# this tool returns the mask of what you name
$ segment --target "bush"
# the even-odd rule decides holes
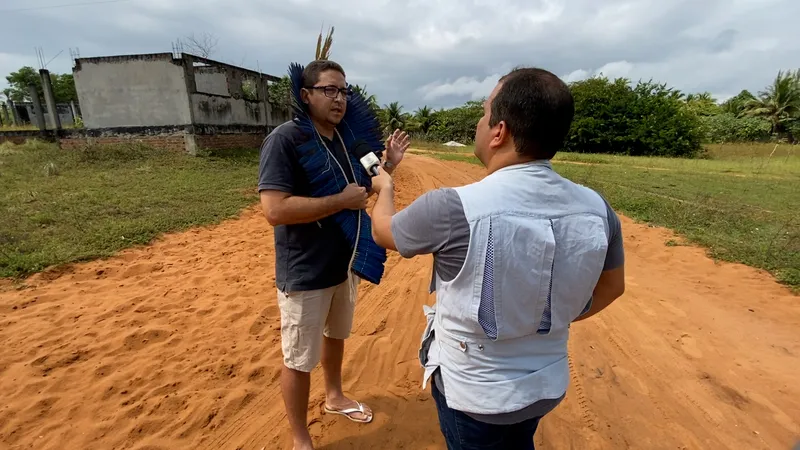
[[[686,108],[678,93],[662,85],[649,82],[640,82],[633,88],[628,80],[622,78],[611,81],[604,77],[597,77],[570,84],[575,101],[575,117],[565,146],[567,151],[586,153],[605,153],[638,156],[674,156],[695,157],[701,149],[701,127],[697,115]]]
[[[787,124],[787,129],[789,137],[792,142],[796,142],[800,141],[800,119],[795,119]]]
[[[437,111],[432,114],[432,123],[425,134],[428,139],[435,142],[447,142],[451,140],[466,144],[472,143],[474,140],[476,127],[478,122],[483,115],[483,110],[482,101],[471,101],[462,106],[450,109]]]
[[[733,114],[729,113],[724,113],[712,116],[701,117],[702,128],[704,140],[709,143],[742,142],[767,141],[771,139],[771,123],[766,119],[758,117],[737,117]]]

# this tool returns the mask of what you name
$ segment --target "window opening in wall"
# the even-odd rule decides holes
[[[251,101],[258,101],[259,99],[257,84],[255,80],[249,78],[242,81],[242,87],[243,99]]]

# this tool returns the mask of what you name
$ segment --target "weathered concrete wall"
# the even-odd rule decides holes
[[[227,83],[226,69],[214,67],[194,67],[194,74],[197,92],[201,93],[225,96],[229,96],[228,81]]]
[[[194,123],[200,125],[266,125],[266,102],[255,102],[239,99],[195,93],[191,95]]]
[[[70,104],[57,104],[56,107],[61,125],[65,127],[69,127],[74,125],[74,121],[72,111]],[[35,118],[35,111],[33,105],[30,103],[19,103],[15,105],[18,110],[22,108],[26,111],[19,116],[28,117],[28,123],[36,123]],[[51,124],[50,114],[45,105],[42,105],[44,111],[45,121],[49,129]]]
[[[275,106],[270,103],[267,104],[270,109],[270,117],[271,121],[270,125],[277,126],[292,119],[292,112],[287,109],[282,109]]]
[[[87,128],[187,125],[192,123],[190,107],[183,60],[173,60],[172,53],[79,59],[73,71],[84,123]]]

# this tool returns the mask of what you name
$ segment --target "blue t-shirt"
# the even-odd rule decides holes
[[[275,268],[276,284],[279,290],[286,292],[323,289],[340,284],[346,280],[351,253],[350,247],[338,225],[330,216],[313,223],[274,226],[276,260]],[[258,191],[275,190],[297,196],[311,197],[306,175],[299,163],[296,148],[314,137],[308,135],[292,120],[275,128],[266,138],[261,146]],[[339,140],[321,137],[343,167],[348,181],[352,183],[353,179],[348,160]]]

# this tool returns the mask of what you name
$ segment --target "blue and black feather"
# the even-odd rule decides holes
[[[348,181],[319,139],[313,124],[301,99],[302,79],[303,66],[293,62],[288,69],[292,87],[292,102],[296,123],[311,138],[305,143],[297,147],[297,151],[300,164],[306,174],[310,184],[311,195],[315,197],[324,197],[342,192]],[[383,275],[386,258],[386,250],[376,244],[372,238],[370,217],[364,210],[345,210],[334,214],[333,218],[339,227],[350,246],[351,250],[356,249],[352,270],[361,278],[378,285]],[[380,158],[384,150],[378,118],[361,95],[356,92],[351,92],[343,119],[337,128],[345,144],[347,156],[355,173],[356,182],[361,186],[371,189],[371,178],[354,154],[350,152],[356,141],[363,139]],[[361,215],[360,235],[357,243],[358,215]]]

